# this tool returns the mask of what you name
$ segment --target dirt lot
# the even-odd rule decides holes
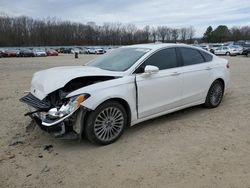
[[[0,65],[0,176],[0,187],[81,187],[115,187],[210,187],[234,187],[245,188],[250,187],[250,58],[242,57],[227,57],[231,63],[231,86],[220,107],[210,110],[198,106],[142,123],[127,129],[119,141],[111,145],[99,147],[84,140],[80,142],[56,140],[36,127],[33,131],[25,129],[32,121],[23,115],[26,111],[25,106],[17,100],[23,96],[23,91],[29,89],[32,74],[39,70],[62,65],[78,65],[83,64],[95,56],[81,55],[77,61],[72,55],[62,55],[58,57],[34,58],[0,58]],[[48,150],[44,150],[45,145],[53,145]]]

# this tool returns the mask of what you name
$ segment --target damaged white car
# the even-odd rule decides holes
[[[229,75],[229,65],[227,60],[219,58],[208,52],[197,48],[181,44],[146,44],[122,47],[95,59],[84,66],[79,66],[59,67],[46,70],[35,73],[32,80],[30,93],[19,100],[28,105],[29,109],[28,115],[35,120],[40,127],[44,130],[52,133],[57,137],[65,139],[81,138],[84,134],[92,143],[103,144],[109,144],[117,140],[122,134],[126,126],[131,126],[143,121],[191,106],[202,104],[207,107],[212,108],[217,107],[222,100],[224,92],[228,85]]]

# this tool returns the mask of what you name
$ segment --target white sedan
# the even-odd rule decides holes
[[[238,50],[229,46],[222,46],[214,50],[214,54],[219,55],[228,55],[233,56],[238,54],[239,53]]]
[[[59,67],[41,71],[34,74],[31,85],[31,89],[29,94],[20,99],[24,103],[28,104],[30,111],[26,114],[33,118],[42,129],[52,133],[57,137],[66,139],[81,138],[84,134],[91,142],[104,145],[109,144],[117,140],[122,134],[126,126],[131,126],[140,122],[192,106],[202,104],[206,107],[211,108],[217,107],[221,102],[229,80],[229,64],[227,60],[218,57],[202,49],[181,44],[145,44],[122,47],[95,59],[84,66],[79,66]]]
[[[47,56],[47,54],[45,50],[46,49],[33,49],[34,56],[38,56],[36,57],[41,56]]]
[[[104,49],[100,48],[87,48],[86,53],[89,54],[104,54],[105,53]]]

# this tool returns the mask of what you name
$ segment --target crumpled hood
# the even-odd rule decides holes
[[[118,72],[110,71],[105,70],[94,67],[88,66],[66,66],[64,67],[58,67],[36,72],[33,76],[31,84],[31,93],[39,99],[41,100],[43,99],[50,93],[65,86],[68,82],[75,78],[89,76],[123,76],[122,72]]]

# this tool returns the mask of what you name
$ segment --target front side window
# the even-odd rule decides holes
[[[204,63],[204,59],[199,51],[195,49],[187,48],[180,48],[180,51],[182,56],[183,64],[184,66],[193,65],[197,64]]]
[[[138,60],[144,55],[148,52],[150,51],[150,49],[144,48],[119,48],[111,52],[101,56],[91,61],[86,65],[100,68],[105,70],[116,71],[125,71],[128,69]]]
[[[148,58],[144,63],[144,68],[147,65],[151,65],[156,66],[161,70],[177,67],[178,65],[177,61],[175,48],[167,48],[169,49],[164,49],[157,52]]]

